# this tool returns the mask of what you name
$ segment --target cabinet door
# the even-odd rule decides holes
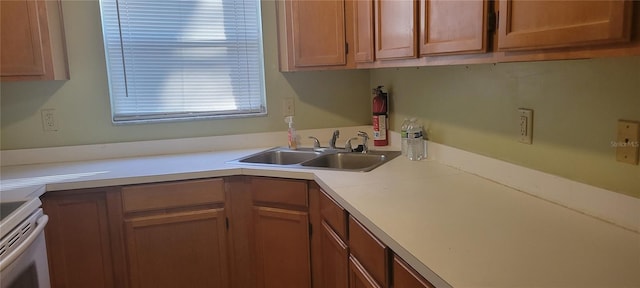
[[[172,287],[228,287],[228,273],[226,245],[226,230],[224,209],[220,208],[150,216],[134,218],[125,222],[128,256],[130,271],[130,287],[147,287],[151,288]]]
[[[506,0],[500,2],[499,7],[500,13],[499,22],[498,48],[502,50],[517,50],[539,48],[567,47],[628,41],[630,36],[632,1],[616,0],[575,0],[553,1]]]
[[[375,37],[376,59],[390,59],[417,58],[417,48],[418,33],[417,28],[417,0],[375,0]]]
[[[419,275],[407,264],[396,255],[394,255],[392,270],[393,272],[393,276],[392,278],[394,283],[393,288],[434,288],[434,286]]]
[[[354,35],[355,39],[354,44],[355,61],[359,63],[365,63],[374,61],[374,18],[373,0],[358,0],[354,1],[354,14],[353,18],[354,28]]]
[[[487,0],[456,0],[452,1],[432,0],[420,0],[420,55],[473,53],[482,52],[486,52],[486,33]]]
[[[345,9],[345,0],[316,0],[310,1],[284,0],[287,38],[294,66],[299,67],[327,66],[346,65]]]
[[[365,268],[357,261],[357,259],[352,256],[349,259],[349,288],[382,288],[369,274]]]
[[[377,283],[383,287],[389,287],[389,251],[391,250],[373,235],[360,223],[351,216],[349,216],[348,232],[349,236],[349,246],[351,255],[356,259],[361,266],[365,268],[368,273],[375,281]]]
[[[66,192],[58,192],[47,195],[42,198],[44,212],[51,218],[45,229],[46,240],[51,282],[52,287],[80,288],[91,287],[99,288],[104,287],[123,287],[122,278],[118,279],[116,275],[122,275],[119,270],[125,264],[117,262],[118,256],[117,247],[122,248],[119,244],[117,231],[110,231],[110,227],[118,226],[119,220],[116,212],[111,208],[118,208],[117,201],[110,201],[117,191],[91,191],[86,193],[63,194]]]
[[[257,287],[264,288],[300,288],[311,287],[310,262],[309,216],[307,212],[264,207],[254,207],[254,217],[256,264],[256,271]]]
[[[41,39],[41,35],[45,36],[49,33],[46,31],[41,31],[41,25],[40,21],[44,21],[41,17],[46,17],[46,13],[44,3],[40,1],[25,0],[15,1],[0,1],[0,13],[1,11],[0,23],[2,39],[2,47],[0,71],[2,76],[45,75],[45,67],[42,53],[48,50],[43,46],[49,44],[43,42],[49,39]],[[47,28],[46,25],[42,25],[43,30]]]
[[[346,245],[327,223],[323,221],[320,233],[322,233],[321,238],[321,243],[322,251],[321,258],[323,285],[324,288],[348,288],[348,266],[349,260],[348,249]]]

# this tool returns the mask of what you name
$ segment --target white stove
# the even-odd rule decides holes
[[[0,280],[0,288],[28,287],[41,288],[48,288],[50,287],[44,230],[49,218],[43,213],[40,200],[36,197],[28,200],[8,202],[0,202]]]

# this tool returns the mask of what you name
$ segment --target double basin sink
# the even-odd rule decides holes
[[[262,165],[264,166],[294,168],[324,169],[348,171],[356,171],[365,172],[370,171],[383,164],[400,155],[400,151],[369,151],[368,153],[352,152],[347,152],[341,149],[329,149],[299,148],[295,150],[289,149],[285,147],[277,147],[228,162],[234,164]]]

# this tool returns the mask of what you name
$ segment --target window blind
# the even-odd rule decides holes
[[[114,123],[185,119],[208,117],[228,117],[258,115],[266,114],[260,9],[260,0],[100,0],[113,118]]]

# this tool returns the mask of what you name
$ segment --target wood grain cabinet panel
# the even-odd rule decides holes
[[[310,247],[309,234],[309,216],[307,212],[265,207],[254,207],[255,251],[255,259],[257,287],[264,288],[300,288],[311,287]]]
[[[576,0],[554,1],[505,0],[499,2],[499,25],[498,46],[499,50],[521,50],[543,48],[571,47],[589,45],[630,41],[632,1],[618,0]]]
[[[321,252],[322,268],[323,288],[348,288],[349,286],[348,279],[349,251],[347,246],[325,221],[323,221],[320,233],[322,233],[321,240],[322,254]]]
[[[396,255],[394,255],[392,267],[393,283],[393,288],[436,288],[432,284],[425,279],[416,272],[404,261]]]
[[[390,249],[381,242],[354,218],[350,215],[349,220],[349,246],[351,254],[377,283],[383,287],[389,287],[389,253]]]
[[[68,79],[68,66],[66,56],[66,49],[62,19],[60,1],[42,0],[12,0],[10,1],[0,1],[0,28],[1,42],[0,76],[2,81],[43,80],[57,80]]]
[[[451,1],[439,0],[420,0],[420,55],[476,53],[487,51],[487,13],[488,5],[486,0],[455,0]]]
[[[399,59],[416,58],[418,55],[418,47],[417,43],[418,39],[417,19],[418,5],[417,0],[375,0],[374,10],[375,14],[374,20],[375,26],[375,38],[376,58],[381,60],[390,59]]]
[[[130,272],[130,287],[168,288],[177,287],[229,287],[225,218],[224,208],[194,211],[139,217],[127,220],[125,224]]]
[[[311,266],[311,247],[310,224],[308,181],[265,177],[249,177],[249,189],[252,195],[253,209],[253,218],[252,225],[253,233],[254,259],[253,264],[256,277],[256,287],[265,288],[308,288],[312,287]]]
[[[224,178],[193,180],[133,185],[122,188],[122,206],[124,210],[124,219],[126,249],[129,271],[129,285],[134,288],[189,287],[230,287],[229,256],[227,249],[227,219],[225,205],[226,204]]]
[[[357,259],[352,256],[349,259],[349,288],[383,288],[367,271],[360,263]]]
[[[117,228],[120,221],[118,210],[117,196],[120,191],[108,189],[73,191],[69,193],[59,192],[48,194],[42,197],[44,212],[51,218],[45,229],[51,283],[52,287],[80,288],[91,287],[100,288],[123,287],[122,275],[125,264],[121,262],[122,248]]]
[[[280,70],[285,71],[291,71],[297,68],[331,66],[343,66],[347,64],[346,53],[346,43],[345,0],[312,0],[308,1],[288,0],[276,0],[279,29]]]
[[[354,7],[353,12],[354,34],[354,46],[355,62],[360,63],[366,63],[375,61],[374,46],[374,4],[373,0],[357,0],[353,2]]]

